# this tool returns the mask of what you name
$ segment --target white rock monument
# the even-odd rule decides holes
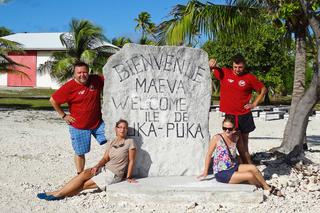
[[[198,175],[203,168],[205,155],[209,139],[209,131],[208,126],[211,91],[211,77],[208,65],[208,54],[203,50],[185,47],[157,46],[145,46],[134,44],[126,44],[120,51],[111,57],[103,69],[105,80],[103,100],[103,118],[106,124],[106,134],[109,139],[114,137],[114,130],[115,122],[121,118],[128,120],[129,124],[129,136],[135,140],[138,148],[136,164],[134,174],[141,177],[152,176]]]

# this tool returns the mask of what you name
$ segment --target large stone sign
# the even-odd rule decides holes
[[[110,58],[104,69],[105,81],[103,103],[103,118],[106,124],[106,134],[108,138],[114,138],[114,123],[121,118],[128,120],[129,124],[129,137],[134,138],[138,148],[136,164],[134,174],[140,176],[198,175],[204,166],[204,160],[209,138],[208,122],[211,93],[211,77],[208,65],[208,56],[203,50],[185,47],[153,46],[145,46],[133,44],[127,44],[117,53]]]

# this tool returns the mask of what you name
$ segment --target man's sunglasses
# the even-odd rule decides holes
[[[223,131],[227,131],[228,130],[230,132],[234,130],[234,128],[232,128],[222,127]]]

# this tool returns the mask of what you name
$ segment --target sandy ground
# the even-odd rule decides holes
[[[69,139],[68,129],[65,124],[54,111],[1,110],[0,111],[0,166],[1,170],[0,175],[0,212],[112,212],[242,212],[318,212],[320,207],[320,166],[320,119],[312,119],[309,123],[307,132],[310,151],[306,152],[306,157],[315,163],[308,166],[301,164],[300,170],[281,164],[263,164],[258,167],[268,179],[268,182],[278,186],[286,195],[285,199],[272,196],[267,196],[265,201],[259,204],[237,205],[222,205],[214,202],[210,203],[203,203],[171,204],[166,206],[148,205],[135,205],[127,202],[111,203],[106,202],[107,192],[95,193],[87,193],[61,201],[53,202],[47,202],[36,199],[36,194],[44,190],[54,190],[76,174],[72,158],[73,152]],[[255,119],[257,129],[250,136],[250,152],[263,152],[273,147],[280,145],[286,120],[263,121]],[[104,148],[93,142],[91,147],[92,151],[87,156],[87,166],[93,166],[103,155]],[[219,113],[211,113],[210,120],[210,131],[213,135],[220,130],[222,118]]]

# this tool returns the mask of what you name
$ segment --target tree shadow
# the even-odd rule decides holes
[[[277,174],[278,176],[285,175],[290,175],[292,169],[296,168],[296,164],[301,161],[303,165],[309,165],[314,163],[309,159],[304,156],[301,156],[297,158],[288,159],[287,155],[277,152],[271,153],[273,152],[258,152],[251,155],[252,162],[257,166],[261,165],[265,165],[267,167],[266,168],[262,170],[264,174],[264,178],[267,180],[271,179],[271,178],[273,174]]]
[[[43,110],[52,111],[53,109],[53,107],[51,106],[34,106],[30,104],[11,104],[13,103],[8,104],[4,103],[0,103],[0,109],[2,109],[2,111],[7,110],[23,110],[27,109],[38,110]],[[61,106],[62,109],[66,110],[69,108],[66,106]]]
[[[274,137],[250,137],[250,139],[266,140],[277,139],[283,140],[282,139],[284,138]]]
[[[50,96],[33,96],[23,97],[19,96],[21,97],[9,96],[11,97],[0,97],[0,99],[15,99],[30,100],[37,100],[41,99],[44,100],[48,100],[49,102]]]
[[[148,176],[149,172],[152,162],[150,155],[147,151],[142,149],[143,139],[136,129],[129,127],[128,132],[128,137],[133,139],[135,142],[137,150],[136,159],[135,165],[133,173],[133,176],[140,178],[143,178]]]
[[[307,141],[308,145],[311,145],[311,147],[316,146],[320,146],[320,135],[309,135],[311,136],[307,136]]]
[[[309,149],[308,152],[315,153],[320,153],[320,150],[315,150]]]

